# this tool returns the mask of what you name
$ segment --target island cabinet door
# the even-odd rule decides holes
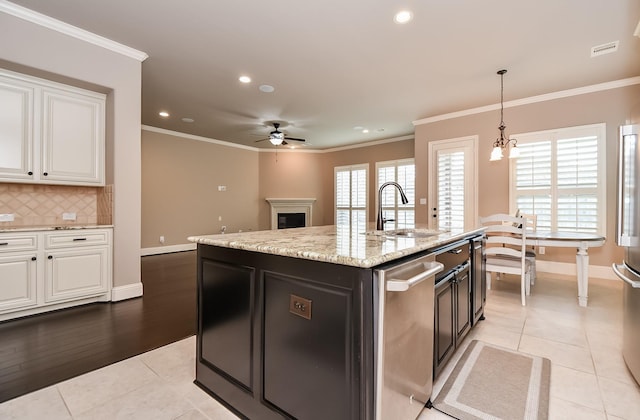
[[[250,267],[228,264],[216,261],[203,259],[201,267],[200,303],[199,330],[201,345],[201,361],[210,368],[233,381],[238,385],[249,390],[252,388],[251,376],[252,358],[252,287],[255,270]]]
[[[352,336],[356,319],[352,307],[353,291],[350,289],[272,273],[265,273],[264,281],[264,398],[289,416],[299,419],[352,419],[354,411],[352,388],[353,381],[352,360],[354,353]]]

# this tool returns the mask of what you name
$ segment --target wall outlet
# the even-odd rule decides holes
[[[538,249],[540,254],[543,255],[545,254],[545,247],[539,247]]]
[[[227,187],[224,185],[219,185],[218,187],[218,191],[219,191],[223,192],[227,190]]]
[[[165,238],[164,236],[160,236],[159,238],[159,242],[162,244],[166,243],[165,242]]]
[[[10,222],[14,221],[14,214],[10,213],[11,214],[0,214],[0,222]]]
[[[76,219],[76,213],[74,212],[64,212],[62,216],[62,220],[69,221],[75,221]]]

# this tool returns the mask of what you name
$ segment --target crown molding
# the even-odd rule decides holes
[[[328,153],[351,149],[373,146],[382,144],[415,139],[413,135],[409,135],[400,137],[363,143],[328,149],[317,150],[317,149],[305,150],[301,148],[290,149],[286,148],[272,148],[266,149],[253,147],[215,139],[164,129],[146,125],[142,125],[140,129],[147,131],[170,135],[187,139],[206,142],[223,146],[236,148],[263,153]]]
[[[633,85],[640,84],[640,76],[630,78],[571,89],[525,98],[504,102],[504,108],[507,108],[536,103],[596,92],[619,88]],[[462,117],[500,109],[500,103],[490,105],[459,111],[435,116],[413,121],[414,126],[433,123],[440,121]]]
[[[5,0],[0,0],[0,12],[2,12],[58,32],[84,41],[104,48],[136,60],[141,62],[148,58],[147,54],[143,52],[82,29],[61,21],[10,2]]]

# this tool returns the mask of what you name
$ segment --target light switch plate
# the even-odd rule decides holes
[[[75,221],[76,219],[76,213],[74,212],[66,212],[62,214],[62,219],[68,221]]]
[[[8,214],[0,214],[0,222],[9,222],[14,221],[14,214],[10,214],[12,213]]]

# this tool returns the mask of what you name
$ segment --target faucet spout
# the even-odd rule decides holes
[[[399,191],[401,198],[402,204],[407,204],[408,200],[402,188],[398,183],[394,182],[384,182],[380,187],[378,193],[378,210],[376,224],[376,230],[384,230],[384,223],[387,221],[383,218],[382,209],[382,193],[384,188],[390,185],[396,187]]]

